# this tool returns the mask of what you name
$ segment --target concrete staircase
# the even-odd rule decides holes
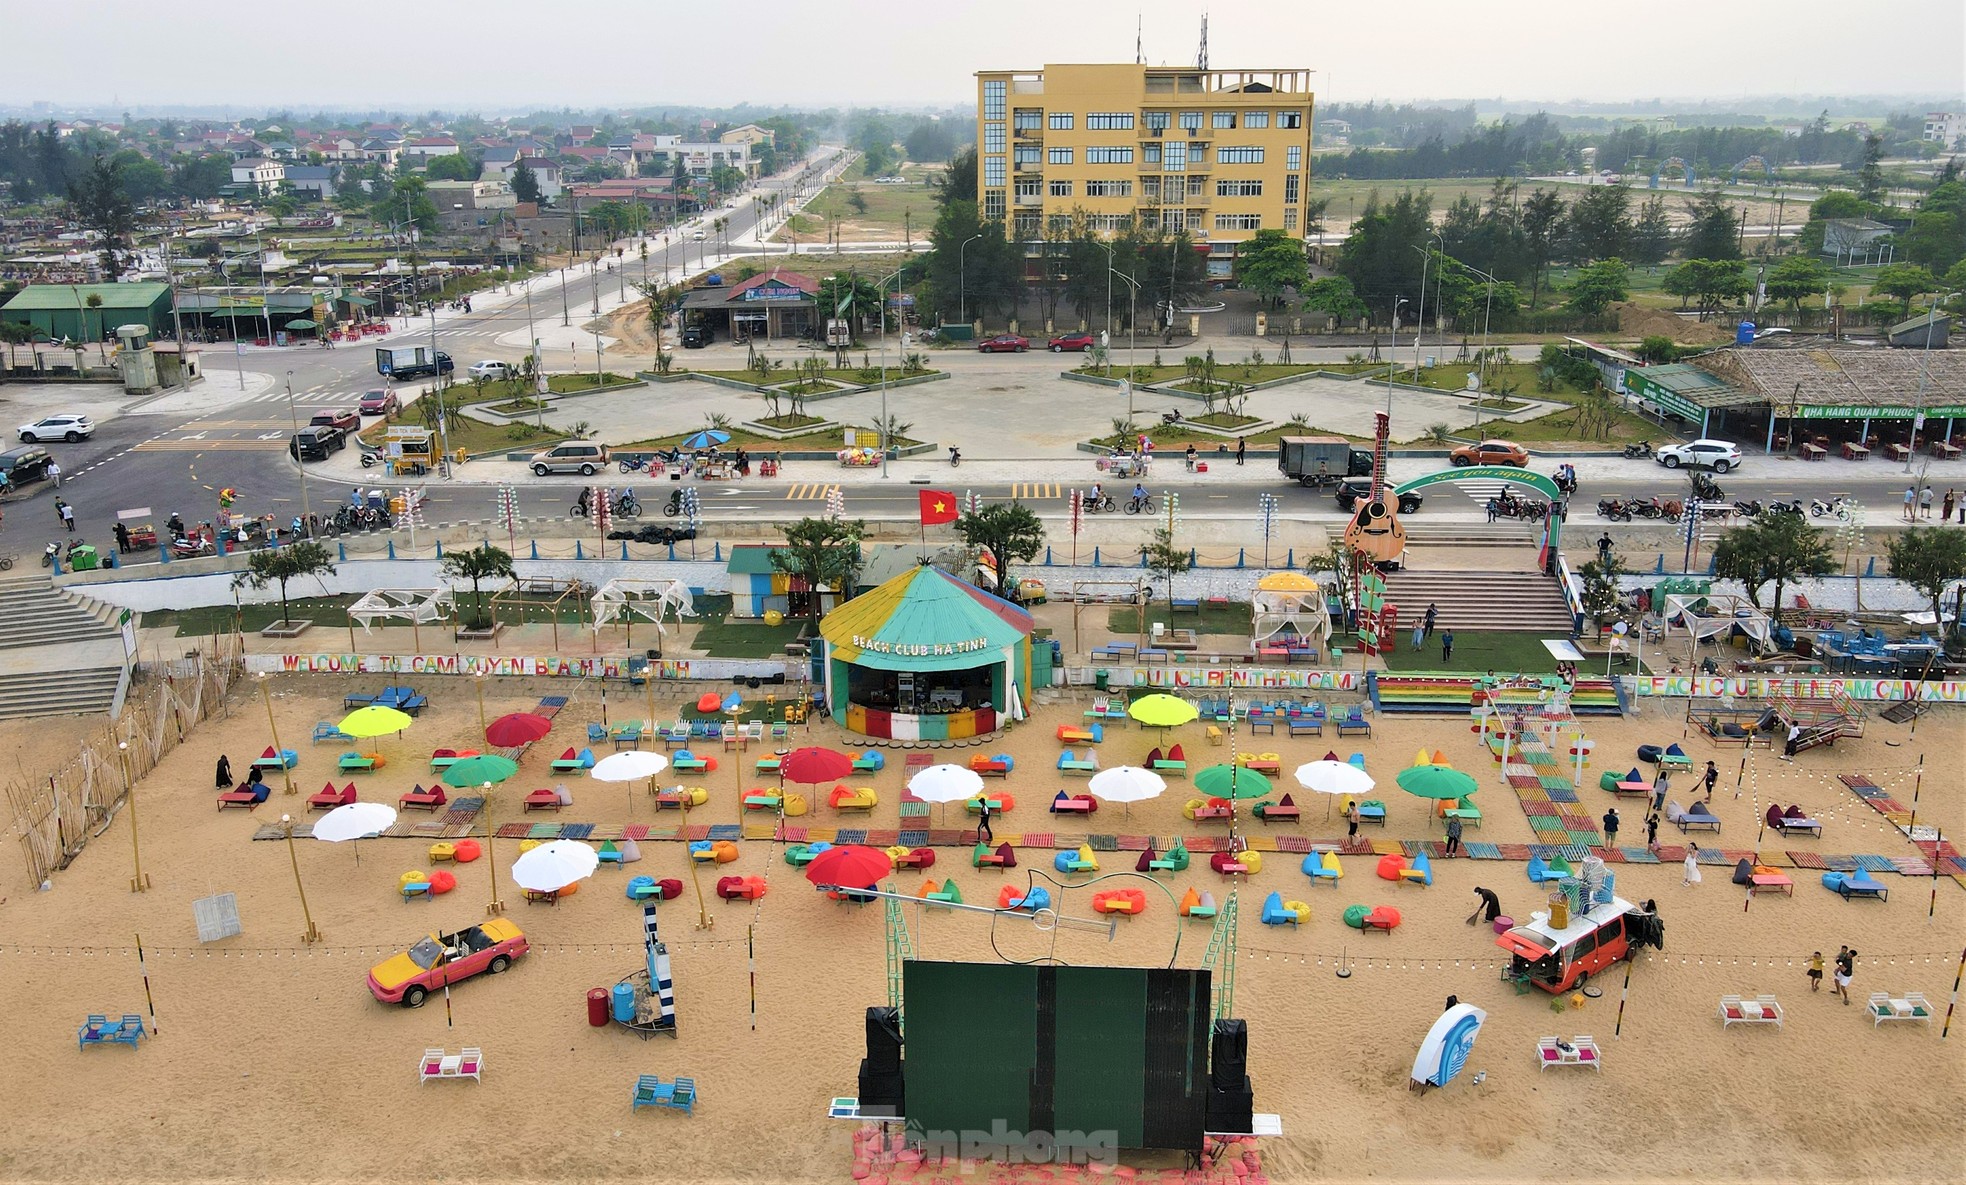
[[[58,715],[107,713],[114,703],[123,673],[123,652],[113,606],[74,598],[53,588],[47,575],[0,578],[0,719]]]
[[[1557,579],[1533,572],[1405,569],[1386,575],[1387,600],[1399,607],[1399,627],[1403,633],[1421,621],[1429,603],[1438,606],[1438,628],[1464,631],[1531,632],[1548,637],[1569,638],[1574,620]]]

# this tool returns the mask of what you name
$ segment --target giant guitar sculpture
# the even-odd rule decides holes
[[[1342,537],[1347,547],[1377,564],[1397,563],[1407,545],[1405,532],[1397,517],[1397,500],[1389,497],[1385,485],[1385,468],[1391,419],[1384,413],[1376,413],[1376,438],[1370,496],[1358,506]]]

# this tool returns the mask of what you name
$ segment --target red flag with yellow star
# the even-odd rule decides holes
[[[953,522],[959,515],[956,495],[950,492],[934,490],[920,490],[919,495],[920,522],[924,526]]]

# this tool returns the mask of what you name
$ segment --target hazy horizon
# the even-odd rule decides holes
[[[558,108],[723,107],[968,106],[977,69],[1038,69],[1050,62],[1134,60],[1136,17],[1149,64],[1193,63],[1205,6],[1176,0],[1084,0],[1073,9],[1070,43],[1057,36],[1058,7],[1038,0],[1004,0],[980,19],[967,9],[911,14],[904,20],[814,20],[811,6],[763,0],[734,32],[721,8],[661,13],[633,0],[588,0],[573,23],[515,0],[432,0],[353,21],[332,34],[320,19],[248,25],[193,22],[153,4],[106,0],[86,9],[23,8],[7,14],[13,44],[86,48],[13,57],[0,81],[0,105],[15,107],[297,110],[514,113]],[[1582,17],[1569,0],[1503,0],[1481,8],[1440,0],[1415,0],[1398,12],[1316,11],[1277,0],[1259,0],[1209,13],[1209,59],[1214,68],[1310,68],[1323,101],[1521,104],[1717,103],[1797,94],[1966,105],[1966,7],[1957,0],[1903,0],[1861,34],[1847,4],[1798,0],[1780,8],[1656,0],[1639,15]]]

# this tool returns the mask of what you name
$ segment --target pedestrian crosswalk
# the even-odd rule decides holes
[[[133,445],[131,451],[151,452],[164,451],[195,452],[226,451],[284,451],[287,447],[283,439],[264,440],[254,439],[211,439],[177,438],[152,440]]]
[[[785,500],[823,501],[838,489],[837,485],[829,483],[793,483],[786,488]]]
[[[1055,500],[1063,497],[1060,483],[1027,483],[1021,482],[1012,484],[1011,491],[1012,498],[1018,500]]]

